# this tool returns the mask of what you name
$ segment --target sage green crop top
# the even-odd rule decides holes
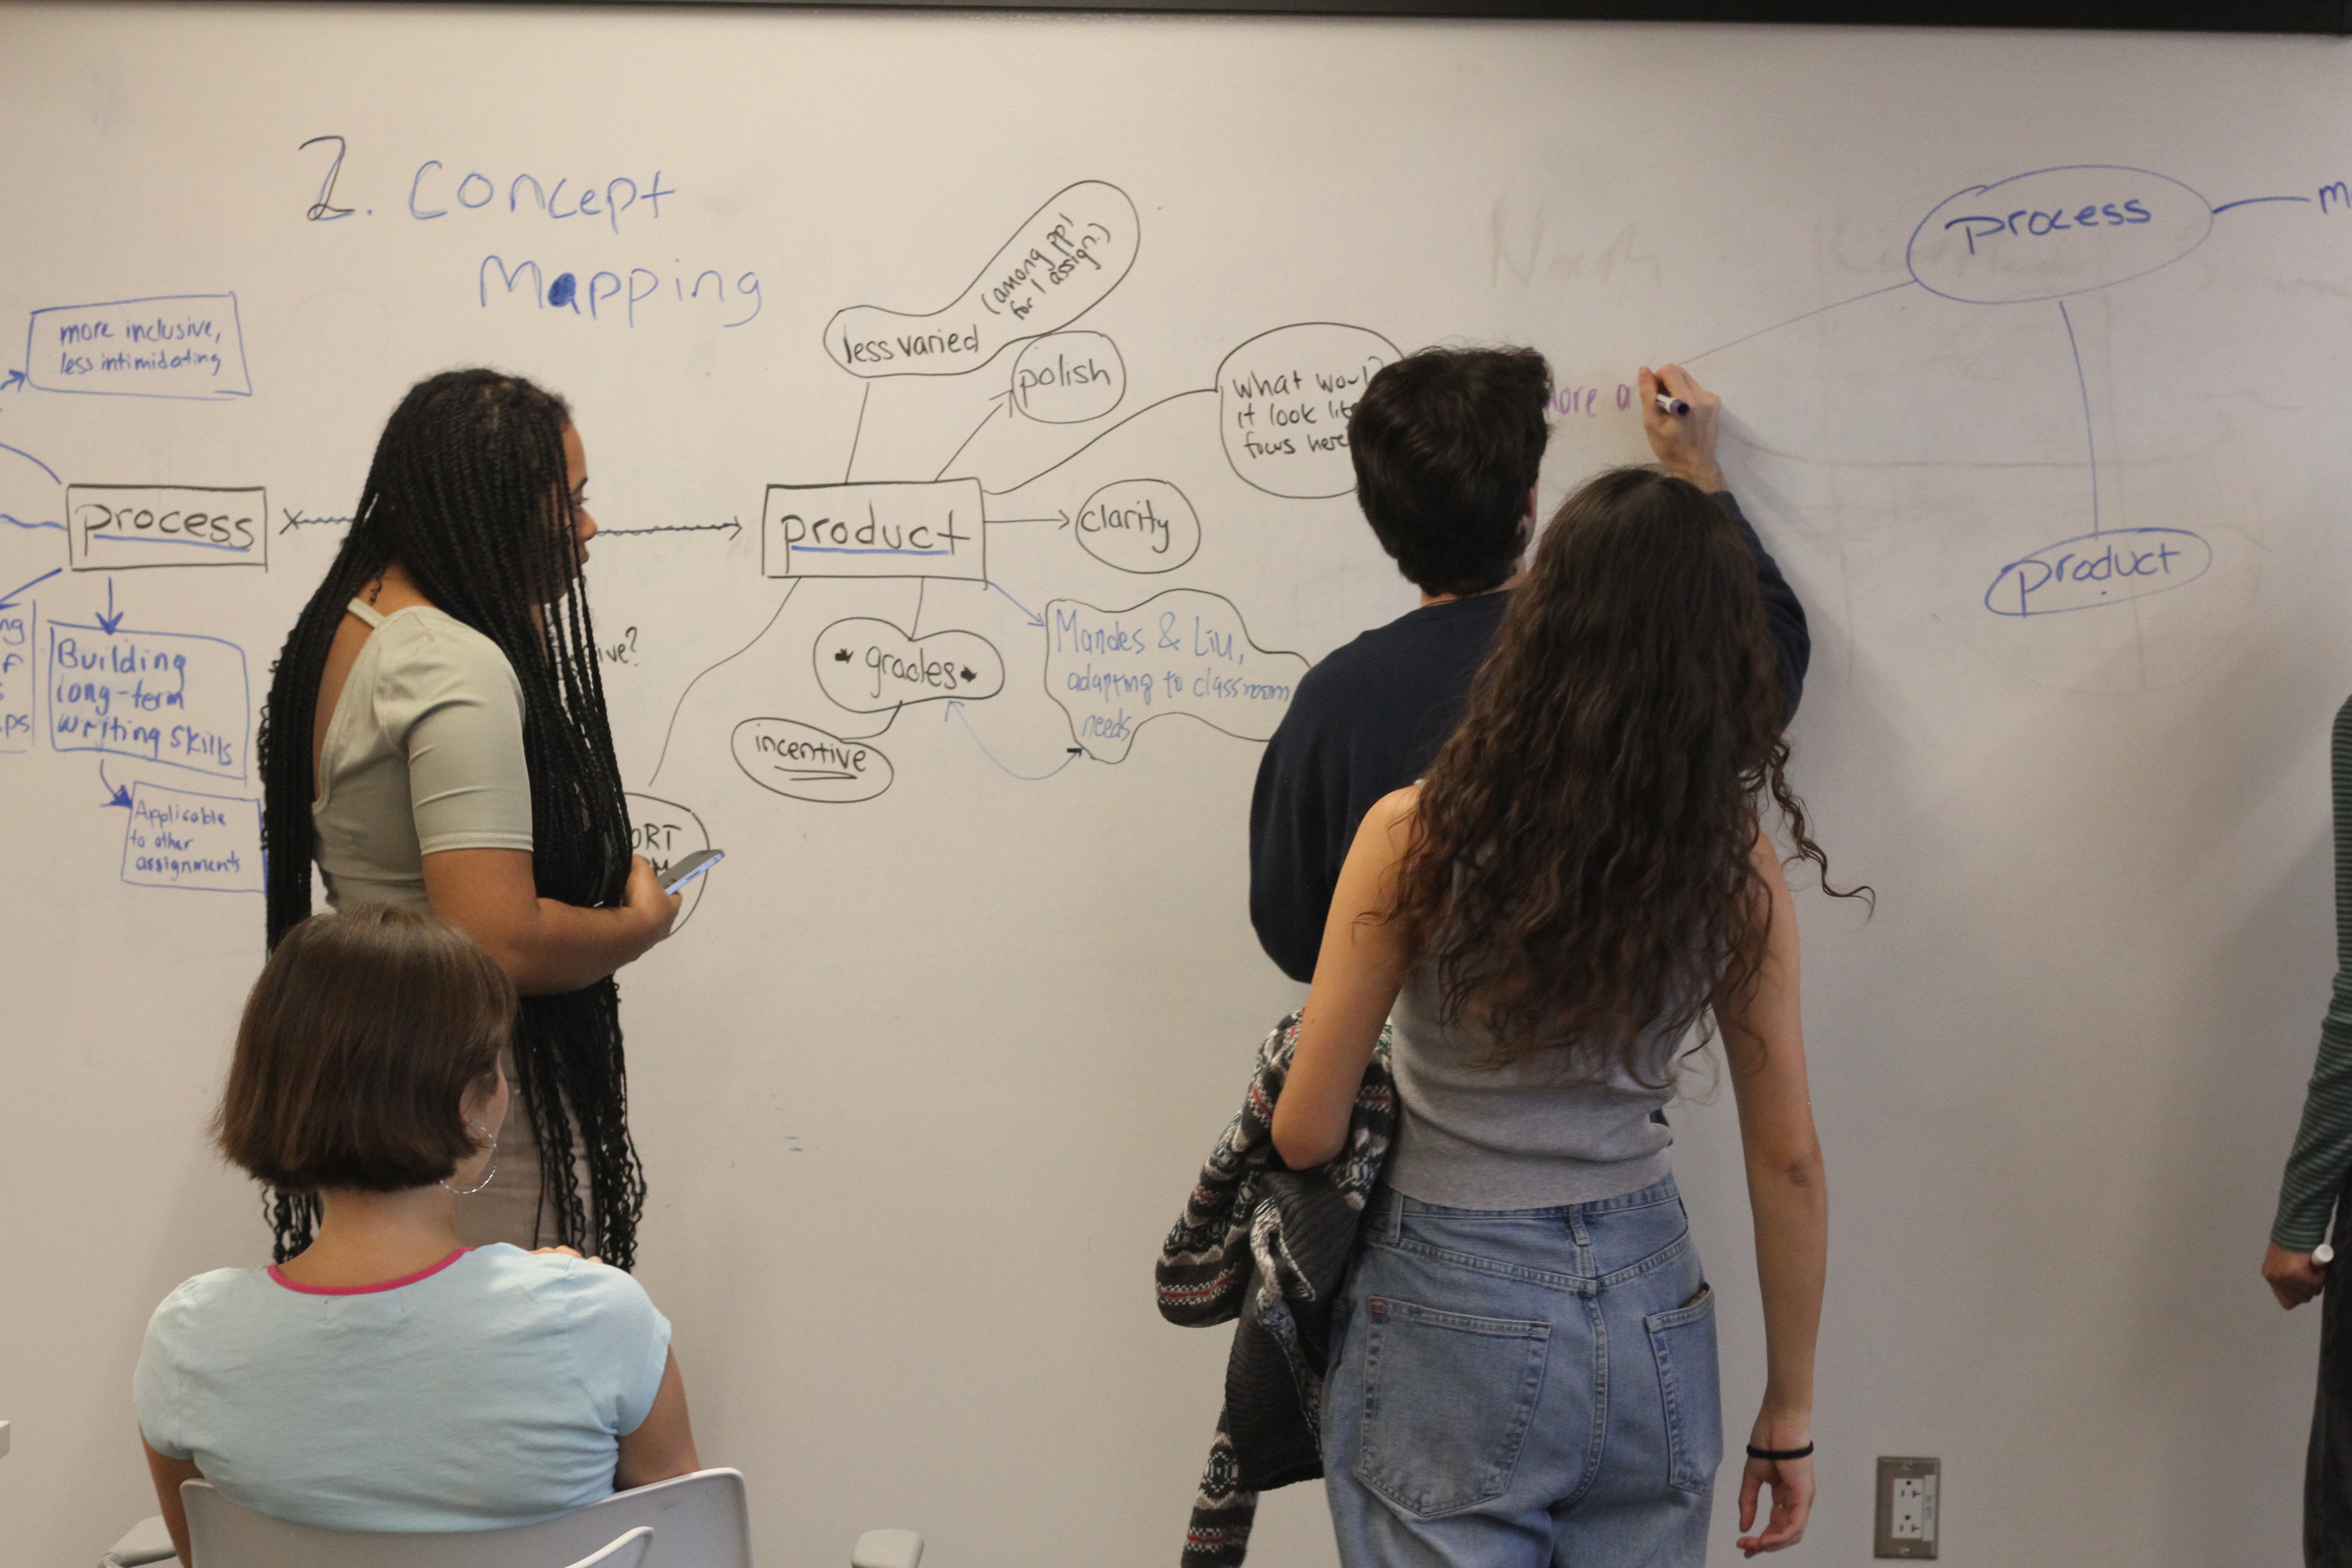
[[[381,901],[421,908],[427,903],[422,869],[424,855],[461,848],[533,849],[530,783],[523,742],[523,697],[509,662],[493,641],[436,607],[417,605],[383,616],[356,599],[348,609],[375,628],[363,645],[339,697],[321,748],[313,807],[314,850],[331,905]]]

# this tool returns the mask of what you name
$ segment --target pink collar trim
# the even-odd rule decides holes
[[[400,1278],[367,1285],[335,1287],[307,1285],[289,1279],[275,1263],[268,1268],[268,1276],[279,1286],[299,1293],[329,1296],[350,1296],[390,1291],[424,1280],[446,1269],[472,1249],[461,1247],[429,1267]]]

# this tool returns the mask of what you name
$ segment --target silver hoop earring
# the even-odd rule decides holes
[[[484,1190],[495,1176],[498,1164],[498,1141],[495,1135],[488,1135],[479,1128],[468,1123],[468,1131],[479,1137],[488,1137],[491,1156],[489,1163],[480,1179],[469,1187],[462,1189],[452,1187],[445,1177],[438,1184],[457,1196],[473,1195]]]

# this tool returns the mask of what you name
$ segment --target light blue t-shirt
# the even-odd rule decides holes
[[[181,1284],[153,1312],[132,1384],[136,1412],[148,1443],[163,1456],[194,1462],[229,1500],[278,1519],[333,1529],[420,1532],[492,1529],[558,1516],[611,1493],[619,1440],[647,1416],[663,1375],[672,1327],[628,1274],[601,1264],[494,1244],[461,1254],[425,1273],[379,1286],[334,1292],[285,1283],[269,1268],[213,1270]]]

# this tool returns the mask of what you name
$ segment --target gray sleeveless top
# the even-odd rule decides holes
[[[1559,1082],[1556,1059],[1540,1055],[1497,1068],[1482,1065],[1489,1048],[1475,1027],[1439,1022],[1440,989],[1433,968],[1424,965],[1410,974],[1392,1010],[1391,1065],[1400,1101],[1399,1138],[1387,1163],[1386,1181],[1403,1195],[1447,1207],[1505,1210],[1592,1202],[1639,1190],[1667,1175],[1671,1130],[1654,1115],[1674,1096],[1674,1088],[1650,1089],[1623,1073],[1600,1082]],[[1669,1041],[1654,1037],[1662,1059]]]

